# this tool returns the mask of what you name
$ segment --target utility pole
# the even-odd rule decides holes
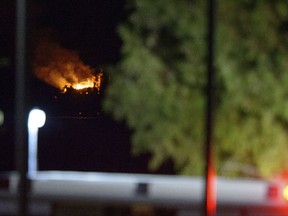
[[[206,164],[205,171],[205,207],[204,211],[206,216],[216,216],[216,177],[214,172],[213,149],[213,128],[214,124],[213,120],[214,102],[214,92],[215,88],[214,84],[215,70],[215,61],[214,63],[215,55],[215,24],[216,18],[215,14],[216,10],[216,0],[208,0],[207,3],[207,77],[206,96],[207,100],[206,111],[206,126],[205,153]]]
[[[15,84],[15,113],[14,117],[15,127],[16,164],[16,168],[18,172],[19,178],[17,199],[18,203],[18,216],[28,216],[28,190],[27,167],[27,130],[26,89],[26,66],[27,68],[26,59],[26,36],[27,32],[26,27],[26,18],[27,20],[26,11],[26,0],[16,0],[16,21],[15,56],[16,61]]]

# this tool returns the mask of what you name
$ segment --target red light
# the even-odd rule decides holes
[[[277,185],[272,184],[268,186],[267,195],[268,198],[272,199],[276,199],[278,196],[278,189]]]
[[[216,215],[216,209],[217,197],[216,199],[217,192],[216,183],[217,179],[214,168],[211,166],[208,171],[208,182],[207,199],[207,213],[209,213],[209,215]]]

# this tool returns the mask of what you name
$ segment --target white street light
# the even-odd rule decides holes
[[[38,129],[44,126],[46,119],[46,115],[44,111],[39,109],[32,109],[29,114],[28,119],[28,125],[27,123],[28,129],[28,176],[31,177],[36,175],[38,168],[37,148],[38,142]]]
[[[39,109],[32,109],[29,114],[28,121],[28,129],[32,131],[37,131],[39,127],[40,128],[44,126],[46,119],[46,115],[44,111]]]

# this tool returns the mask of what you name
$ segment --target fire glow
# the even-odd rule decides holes
[[[95,69],[93,69],[89,66],[84,64],[76,52],[62,47],[58,44],[56,42],[52,42],[48,40],[42,40],[37,46],[35,53],[34,66],[35,74],[38,78],[51,85],[59,89],[63,93],[67,92],[67,90],[72,89],[79,91],[82,91],[86,89],[96,89],[100,91],[101,84],[103,77],[103,71],[95,73]]]
[[[90,80],[89,81],[85,81],[78,83],[77,83],[73,85],[72,84],[72,88],[77,89],[75,90],[79,90],[87,88],[94,88],[94,82]]]
[[[71,89],[82,91],[88,89],[97,89],[99,93],[101,86],[103,77],[103,73],[102,72],[98,72],[96,76],[93,76],[86,80],[76,83],[70,85],[66,85],[61,89],[62,93],[66,93],[68,89],[73,88]]]

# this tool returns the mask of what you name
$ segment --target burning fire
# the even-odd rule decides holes
[[[94,88],[94,82],[90,80],[86,81],[84,81],[79,83],[73,84],[72,87],[73,88],[77,90],[80,90],[86,88]]]
[[[77,90],[81,90],[91,88],[95,88],[100,92],[101,83],[103,79],[103,75],[102,71],[95,74],[95,70],[88,66],[83,63],[80,58],[78,54],[74,51],[69,50],[62,47],[55,42],[52,42],[48,40],[41,40],[36,49],[35,54],[35,59],[34,64],[35,74],[38,78],[55,87],[59,89],[64,93],[70,88]]]
[[[103,73],[102,72],[98,72],[96,76],[93,76],[86,80],[76,83],[69,85],[65,85],[63,89],[62,87],[62,93],[68,92],[67,91],[67,89],[72,88],[76,90],[80,90],[92,88],[96,88],[99,92],[100,90],[100,89],[103,77]]]

